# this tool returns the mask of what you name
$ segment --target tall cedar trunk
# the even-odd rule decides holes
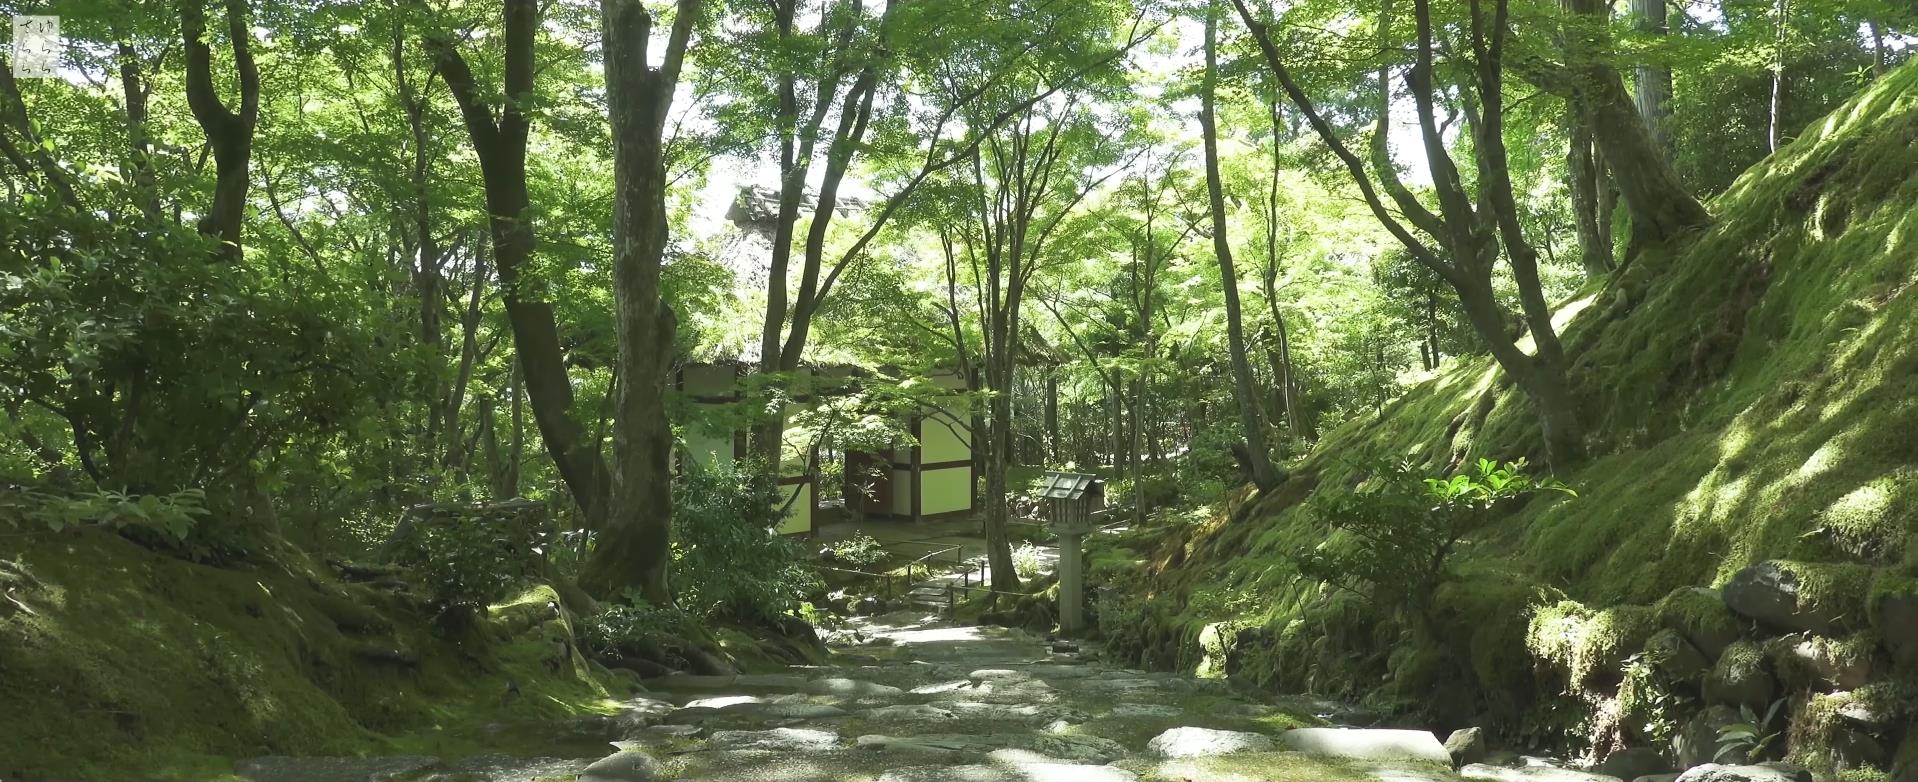
[[[699,12],[699,0],[679,0],[663,64],[655,70],[646,63],[652,19],[641,0],[602,0],[603,43],[615,165],[614,285],[617,343],[614,450],[611,499],[606,521],[581,577],[581,585],[598,595],[611,596],[636,587],[648,601],[662,605],[671,601],[668,579],[672,509],[671,476],[672,435],[664,406],[675,334],[675,315],[661,297],[660,280],[667,241],[665,123],[694,19]]]
[[[1664,243],[1709,224],[1711,217],[1705,208],[1684,186],[1671,165],[1670,160],[1639,114],[1637,103],[1625,89],[1619,73],[1601,58],[1602,42],[1573,35],[1565,44],[1569,77],[1558,82],[1574,101],[1582,102],[1582,112],[1588,119],[1593,140],[1602,153],[1605,167],[1616,177],[1632,223],[1631,250]],[[1596,0],[1567,0],[1566,5],[1575,13],[1587,16],[1592,29],[1602,31],[1609,20],[1609,4]]]
[[[460,109],[482,172],[495,263],[525,391],[543,442],[588,528],[599,528],[605,509],[606,469],[597,448],[571,413],[573,395],[552,305],[522,284],[520,273],[532,258],[536,240],[526,214],[529,204],[525,159],[529,126],[525,110],[533,99],[534,45],[539,23],[536,0],[504,0],[504,102],[496,119],[468,64],[451,41],[430,33],[425,41]]]
[[[230,260],[240,260],[253,132],[257,123],[261,80],[251,52],[251,33],[245,0],[224,0],[227,33],[241,92],[239,111],[231,110],[221,98],[212,73],[212,54],[206,26],[204,0],[184,0],[180,6],[186,65],[186,89],[190,110],[202,129],[215,162],[216,181],[212,202],[199,225],[200,232],[221,242],[220,255]]]
[[[1251,481],[1262,490],[1276,486],[1283,476],[1272,463],[1259,410],[1246,348],[1236,273],[1232,259],[1219,164],[1215,113],[1217,12],[1208,4],[1205,39],[1205,69],[1202,80],[1200,117],[1214,249],[1219,265],[1225,305],[1234,394],[1238,407]]]
[[[1673,92],[1673,75],[1670,66],[1660,63],[1641,63],[1635,70],[1636,91],[1635,96],[1638,111],[1650,134],[1654,144],[1667,161],[1673,160],[1674,146],[1670,127],[1672,110],[1670,104]],[[1647,36],[1661,39],[1669,34],[1667,0],[1631,0],[1634,26],[1638,32]]]

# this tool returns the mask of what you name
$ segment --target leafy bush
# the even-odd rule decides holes
[[[619,657],[638,650],[652,650],[670,646],[672,640],[682,636],[691,618],[677,609],[649,605],[635,595],[622,602],[609,603],[600,612],[584,618],[580,624],[579,637],[582,648],[590,655],[598,658]]]
[[[1418,628],[1436,638],[1438,621],[1434,613],[1434,598],[1441,583],[1452,577],[1448,560],[1468,534],[1481,527],[1498,506],[1541,491],[1574,492],[1553,479],[1534,479],[1525,472],[1525,461],[1501,464],[1481,458],[1471,470],[1445,478],[1421,478],[1403,463],[1383,468],[1369,486],[1350,493],[1328,496],[1317,510],[1320,518],[1333,528],[1347,533],[1347,541],[1331,541],[1299,558],[1299,570],[1308,577],[1358,594],[1380,606],[1405,612]]]
[[[204,507],[205,495],[200,489],[191,489],[167,494],[131,495],[115,491],[95,491],[65,496],[32,491],[19,492],[6,502],[14,513],[28,522],[57,532],[71,527],[100,526],[120,531],[144,531],[154,533],[175,544],[185,541],[208,510]]]
[[[525,500],[480,507],[430,506],[412,511],[416,515],[401,524],[393,543],[397,563],[410,567],[429,593],[432,601],[446,612],[468,612],[506,598],[512,590],[540,572],[553,538],[552,527],[540,505]]]
[[[817,576],[802,564],[799,546],[774,532],[781,518],[784,494],[769,482],[733,469],[696,468],[687,470],[675,484],[674,589],[678,606],[696,619],[719,615],[746,620],[775,618],[795,611],[800,600],[818,586]]]
[[[859,532],[849,537],[830,542],[820,550],[820,555],[823,560],[854,570],[868,570],[886,559],[887,553],[878,540],[863,532]]]
[[[1012,550],[1011,554],[1015,572],[1021,579],[1031,579],[1036,578],[1044,571],[1045,563],[1042,549],[1029,543],[1020,546]]]

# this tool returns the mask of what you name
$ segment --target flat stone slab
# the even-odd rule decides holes
[[[237,761],[234,767],[236,775],[257,782],[376,782],[380,779],[412,775],[434,769],[440,765],[438,758],[427,756],[395,756],[374,758],[265,756]]]
[[[1768,764],[1755,765],[1731,765],[1705,764],[1688,770],[1678,777],[1678,782],[1810,782],[1813,776],[1803,769],[1783,764]]]
[[[1163,732],[1148,743],[1147,753],[1155,757],[1172,759],[1214,756],[1246,752],[1265,752],[1275,750],[1275,744],[1271,738],[1261,734],[1239,731],[1219,730],[1197,727],[1176,727]]]
[[[685,704],[685,708],[702,708],[723,709],[742,705],[766,703],[763,699],[756,696],[744,695],[737,695],[733,696],[726,696],[694,699]]]
[[[708,742],[708,747],[713,749],[785,751],[798,752],[831,750],[839,746],[839,736],[831,731],[813,729],[781,727],[772,729],[755,731],[741,730],[723,730],[714,732]]]
[[[1413,761],[1451,764],[1450,755],[1435,735],[1427,731],[1386,729],[1301,728],[1284,732],[1279,742],[1282,749],[1316,755],[1366,761]]]
[[[660,763],[644,752],[621,751],[594,762],[578,773],[577,782],[653,782],[667,778]]]
[[[890,770],[878,778],[878,782],[1134,782],[1140,778],[1130,771],[1109,766],[1092,766],[1077,764],[1028,762],[1015,765],[972,764],[951,766],[917,766]]]
[[[953,711],[926,704],[898,705],[867,709],[859,715],[868,720],[891,722],[933,722],[955,719],[958,715]]]
[[[1617,777],[1543,765],[1532,765],[1521,767],[1507,767],[1482,764],[1469,764],[1459,770],[1460,776],[1467,780],[1483,780],[1487,782],[1621,782]]]
[[[947,733],[904,736],[873,734],[859,736],[854,743],[861,748],[952,756],[973,754],[987,755],[997,752],[1018,751],[1045,757],[1044,762],[1061,762],[1101,764],[1116,761],[1124,756],[1125,749],[1115,741],[1092,736],[1029,734],[998,734],[984,735]]]
[[[901,688],[862,680],[835,677],[812,680],[803,686],[804,690],[815,694],[848,697],[899,696],[904,692]]]

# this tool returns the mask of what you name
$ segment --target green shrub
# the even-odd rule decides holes
[[[204,506],[205,496],[201,490],[191,489],[167,494],[131,495],[115,491],[94,491],[64,496],[32,491],[20,492],[3,501],[12,512],[0,515],[0,519],[15,517],[56,532],[72,527],[99,526],[123,532],[152,533],[174,544],[185,542],[198,523],[208,512]]]
[[[863,532],[859,532],[849,537],[830,542],[819,551],[821,559],[851,570],[869,570],[886,559],[887,553],[878,540]]]
[[[1012,550],[1011,555],[1015,572],[1021,579],[1033,579],[1039,577],[1044,570],[1045,566],[1042,549],[1029,543],[1020,546]]]
[[[1452,577],[1448,560],[1468,534],[1481,527],[1499,506],[1541,491],[1573,492],[1552,479],[1534,479],[1525,472],[1525,461],[1502,464],[1482,459],[1470,470],[1445,478],[1421,478],[1403,463],[1382,468],[1370,485],[1354,492],[1332,495],[1319,503],[1318,515],[1325,524],[1346,534],[1344,541],[1331,541],[1300,557],[1299,571],[1307,577],[1359,594],[1377,605],[1404,613],[1429,637],[1439,636],[1434,597],[1441,585]]]
[[[784,494],[768,481],[738,470],[695,467],[686,471],[675,484],[673,589],[679,608],[695,618],[722,616],[743,620],[770,619],[795,612],[802,598],[820,587],[816,573],[803,565],[800,547],[775,531],[780,521]]]
[[[638,650],[656,650],[672,646],[674,640],[685,635],[685,630],[691,620],[685,613],[673,608],[652,606],[633,595],[624,602],[607,604],[600,612],[587,617],[580,623],[579,640],[584,651],[595,658],[621,657]]]
[[[444,612],[469,613],[510,596],[511,591],[539,573],[555,535],[541,506],[524,500],[479,507],[431,506],[415,509],[412,517],[394,534],[394,560],[410,568],[427,591],[432,602]]]

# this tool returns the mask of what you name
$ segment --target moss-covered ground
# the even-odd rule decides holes
[[[230,778],[231,758],[267,754],[433,754],[451,758],[487,752],[554,754],[552,745],[514,747],[514,731],[486,732],[485,725],[610,710],[608,685],[587,672],[577,655],[564,652],[562,627],[509,628],[491,618],[460,634],[445,634],[402,599],[336,580],[325,568],[290,548],[241,566],[211,567],[156,553],[108,532],[82,529],[56,533],[7,533],[7,560],[31,578],[10,593],[15,602],[0,611],[0,772],[5,779],[218,780]],[[542,603],[555,597],[543,586],[520,599]]]

